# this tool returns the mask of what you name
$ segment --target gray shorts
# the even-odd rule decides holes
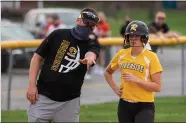
[[[28,117],[28,122],[41,122],[50,123],[51,121],[54,122],[79,122],[80,103],[80,99],[79,97],[71,100],[69,101],[61,102],[57,102],[52,100],[45,96],[41,95],[39,95],[39,99],[37,100],[35,104],[31,105],[33,104],[30,105],[27,111]]]

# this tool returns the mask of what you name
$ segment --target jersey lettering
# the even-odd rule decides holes
[[[120,67],[122,69],[128,69],[137,71],[143,73],[144,67],[143,65],[131,63],[126,62],[126,63],[121,64]]]

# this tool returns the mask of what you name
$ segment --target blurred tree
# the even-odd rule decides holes
[[[149,7],[149,20],[151,20],[151,22],[154,18],[155,13],[156,9],[156,1],[152,1]]]

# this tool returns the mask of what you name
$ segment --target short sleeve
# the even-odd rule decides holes
[[[152,59],[151,58],[150,67],[150,73],[151,75],[157,73],[158,72],[162,72],[163,70],[162,66],[161,65],[157,55],[155,53]]]
[[[91,34],[92,38],[89,36],[90,37],[89,46],[89,51],[94,52],[95,53],[97,58],[99,57],[100,49],[100,45],[97,38],[95,34]]]
[[[36,50],[35,52],[39,55],[44,58],[46,57],[48,53],[50,48],[51,42],[53,42],[54,36],[55,38],[56,31],[53,31],[50,35],[45,38]]]
[[[119,51],[112,59],[110,63],[110,65],[112,70],[117,70],[119,67],[118,61],[120,56],[120,52],[122,51]]]

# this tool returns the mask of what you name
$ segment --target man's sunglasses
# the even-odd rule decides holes
[[[97,16],[91,12],[82,12],[81,15],[82,20],[83,19],[85,24],[92,25],[97,25],[97,23],[98,23],[100,19],[97,17],[99,16]],[[88,21],[89,20],[91,21]]]
[[[158,20],[165,20],[165,18],[163,17],[158,17]]]

